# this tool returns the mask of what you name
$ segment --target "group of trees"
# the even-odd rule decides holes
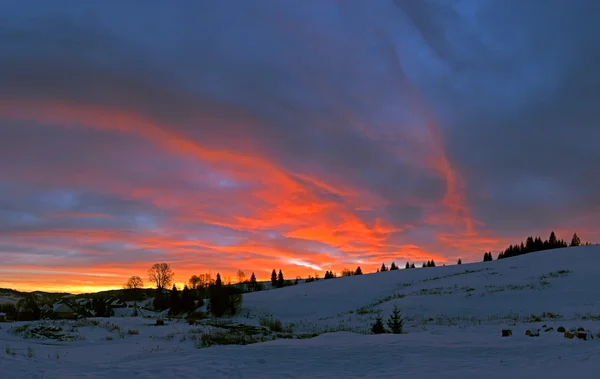
[[[387,321],[387,325],[390,333],[398,334],[402,334],[403,332],[404,321],[396,305],[395,304],[393,310]],[[381,316],[378,316],[375,321],[371,328],[372,334],[382,334],[388,332],[385,328]]]
[[[342,277],[349,276],[361,275],[363,274],[362,270],[360,266],[359,266],[353,271],[354,270],[344,269],[342,271]],[[336,277],[332,270],[331,272],[326,272],[326,277],[325,277],[327,280],[327,273],[329,273],[330,277],[328,278],[334,278]]]
[[[429,260],[431,261],[424,262],[422,266],[423,267],[436,267],[434,260]]]
[[[278,274],[275,269],[272,270],[271,279],[271,284],[273,288],[280,288],[284,287],[285,283],[285,281],[282,270],[280,269]]]
[[[526,241],[519,244],[511,245],[506,249],[498,254],[498,259],[508,258],[539,251],[561,248],[580,246],[582,242],[576,232],[573,235],[570,244],[561,239],[557,239],[555,232],[553,230],[547,240],[542,240],[539,236],[535,237],[531,236],[527,237]],[[491,260],[491,253],[489,253],[488,260]]]

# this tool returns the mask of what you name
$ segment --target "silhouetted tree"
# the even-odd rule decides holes
[[[138,276],[131,276],[127,281],[125,285],[124,286],[125,289],[136,289],[141,288],[143,287],[143,283],[142,279]]]
[[[186,313],[192,312],[195,310],[195,306],[193,297],[191,291],[187,285],[185,285],[181,293],[181,297],[180,306],[182,312],[188,312]]]
[[[155,263],[148,271],[148,276],[150,280],[155,283],[157,289],[167,288],[172,282],[174,275],[173,271],[168,263]]]
[[[363,274],[362,270],[360,266],[359,265],[355,271],[354,275],[361,275]]]
[[[395,263],[396,262],[392,262],[390,267],[390,271],[394,270],[398,270],[398,268]]]
[[[256,291],[257,289],[257,282],[254,271],[252,273],[250,279],[250,283],[249,287],[250,291]]]
[[[348,269],[343,269],[342,272],[342,277],[351,276],[355,275],[354,274],[354,271],[352,271]]]
[[[574,232],[570,245],[572,247],[579,246],[581,245],[581,241],[577,234],[575,233]]]
[[[189,280],[189,282],[188,280],[189,288],[193,290],[197,290],[202,285],[202,281],[200,277],[196,275],[192,275]]]
[[[413,264],[412,262],[410,268],[414,268],[412,269],[416,268],[415,263],[414,265],[414,261]]]
[[[427,267],[427,263],[425,262],[423,262],[422,267],[423,268]]]
[[[382,334],[386,332],[383,324],[383,320],[379,315],[376,319],[375,323],[372,325],[372,329],[371,330],[373,334]]]
[[[271,283],[273,288],[277,287],[277,273],[275,269],[273,269],[271,276]]]
[[[285,282],[283,274],[281,269],[280,269],[278,274],[277,281],[277,287],[281,288],[282,287],[284,286]]]
[[[389,318],[387,322],[388,327],[391,331],[392,333],[397,334],[401,334],[403,331],[403,326],[404,322],[398,309],[396,305],[395,304],[392,313]]]
[[[222,287],[222,282],[221,277],[219,273],[217,273],[216,278],[214,285],[217,287]]]
[[[92,308],[96,317],[107,317],[107,308],[106,299],[102,297],[97,297],[92,299]]]
[[[484,262],[493,261],[492,253],[491,252],[488,252],[484,253],[483,263]]]
[[[558,247],[557,238],[554,231],[552,231],[549,238],[548,243],[550,248]]]
[[[409,269],[410,267],[410,266],[409,262],[406,262],[405,269]]]
[[[225,294],[227,307],[228,307],[227,311],[231,316],[235,316],[241,308],[243,297],[242,292],[243,292],[240,288],[232,286],[227,286],[229,287],[225,287]]]
[[[458,259],[457,264],[460,265],[462,264],[462,260],[460,259]]]
[[[166,309],[169,308],[169,298],[165,296],[162,289],[156,289],[155,292],[155,296],[153,302],[153,308],[156,310],[161,311]]]
[[[380,271],[380,272],[384,272],[388,271],[387,266],[386,268],[385,263],[382,263],[382,265]]]
[[[179,295],[179,291],[175,285],[173,285],[170,296],[170,302],[169,300],[170,309],[169,314],[174,315],[178,315],[181,311],[181,303]]]

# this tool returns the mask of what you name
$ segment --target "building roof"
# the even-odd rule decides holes
[[[71,313],[74,311],[73,310],[69,305],[62,303],[55,303],[53,307],[53,312],[58,313]]]

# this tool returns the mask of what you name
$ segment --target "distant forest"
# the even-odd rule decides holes
[[[497,259],[507,258],[544,250],[578,246],[582,245],[581,241],[576,232],[573,235],[570,244],[563,240],[558,240],[553,230],[547,240],[543,240],[539,237],[528,236],[525,241],[519,244],[511,245],[503,251],[499,253]],[[493,259],[491,252],[485,252],[483,261],[492,261]],[[591,245],[591,243],[587,242],[583,245]]]

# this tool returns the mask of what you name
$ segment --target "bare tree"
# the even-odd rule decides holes
[[[203,286],[203,279],[196,275],[192,275],[189,280],[189,288],[195,290]]]
[[[126,289],[136,289],[141,288],[143,287],[143,283],[142,279],[138,276],[131,276],[127,281],[124,287]]]
[[[242,284],[243,283],[245,282],[246,278],[245,272],[240,269],[239,269],[237,273],[238,277],[238,283]]]
[[[163,289],[169,287],[172,283],[174,275],[173,271],[168,263],[155,263],[148,271],[148,276],[150,280],[155,283],[157,289]]]

